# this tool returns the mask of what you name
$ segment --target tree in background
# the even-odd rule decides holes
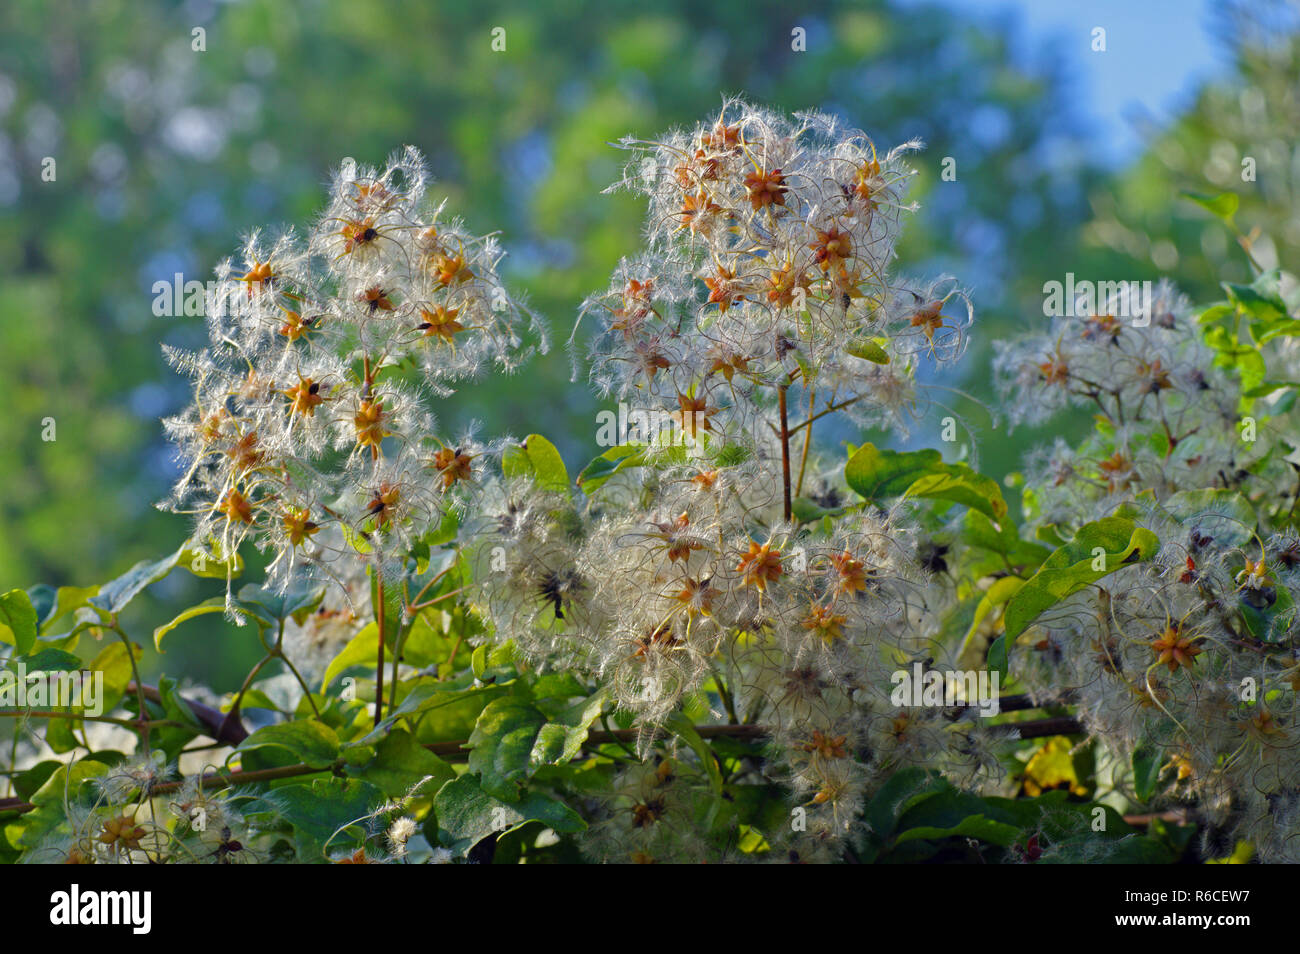
[[[639,211],[623,196],[597,206],[588,200],[620,160],[591,147],[629,131],[645,136],[721,106],[720,92],[744,92],[781,109],[824,107],[884,141],[927,140],[915,190],[923,209],[901,252],[921,270],[959,269],[970,278],[992,337],[1009,309],[1006,282],[1016,275],[1032,293],[1041,264],[1067,257],[1091,172],[1082,167],[1083,143],[1063,99],[1062,79],[1048,59],[1021,69],[1010,64],[1008,30],[977,27],[944,10],[826,1],[795,10],[774,2],[616,4],[532,7],[496,0],[472,5],[367,5],[328,0],[307,4],[172,5],[159,2],[80,4],[18,0],[0,12],[0,197],[14,224],[0,239],[5,296],[0,306],[0,369],[12,398],[0,435],[9,452],[0,464],[5,535],[0,574],[14,584],[93,580],[158,550],[175,526],[141,502],[160,497],[175,471],[156,420],[185,401],[184,389],[160,365],[157,342],[192,347],[204,334],[196,315],[154,316],[155,281],[208,281],[232,234],[266,221],[300,219],[311,210],[326,168],[342,154],[374,162],[405,141],[426,150],[443,192],[501,227],[512,251],[506,273],[562,329],[638,229]],[[571,369],[559,352],[540,366],[527,406],[551,405],[562,450],[585,459],[595,409],[588,398],[559,397]],[[500,432],[523,427],[519,396],[499,384],[458,411]],[[87,498],[99,504],[93,526],[79,517]],[[56,441],[42,441],[44,419],[53,418]],[[493,50],[494,27],[503,27],[504,51]],[[55,161],[53,182],[42,180],[46,157]],[[941,181],[945,156],[956,181]],[[108,540],[129,541],[110,555]]]
[[[1300,155],[1296,143],[1300,128],[1300,18],[1296,5],[1273,0],[1248,3],[1232,0],[1217,7],[1212,32],[1230,52],[1236,70],[1228,79],[1205,86],[1187,112],[1165,130],[1150,130],[1151,144],[1142,158],[1125,174],[1095,190],[1091,198],[1095,215],[1085,230],[1086,242],[1119,274],[1136,266],[1148,278],[1160,271],[1176,271],[1184,288],[1203,297],[1218,295],[1220,281],[1249,282],[1250,266],[1232,232],[1248,241],[1250,252],[1263,268],[1293,269],[1300,246],[1300,224],[1293,212],[1300,189]],[[1180,190],[1203,196],[1231,193],[1221,211],[1235,210],[1232,229],[1227,229],[1193,201],[1170,202]]]

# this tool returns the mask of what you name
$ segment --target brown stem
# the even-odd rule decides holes
[[[222,773],[210,773],[201,777],[200,789],[211,790],[332,771],[333,767],[321,768],[300,764],[263,769]],[[25,813],[34,809],[34,805],[16,798],[0,798],[0,813],[9,812]],[[183,779],[155,784],[149,790],[149,797],[168,794],[176,791],[186,784]]]
[[[781,384],[778,389],[779,414],[780,418],[780,433],[782,449],[783,507],[784,520],[788,522],[792,517],[791,478],[791,469],[789,443],[790,432],[788,424],[787,401],[787,394],[788,384]]]
[[[449,667],[449,671],[454,670],[454,660],[462,644],[464,637],[463,631],[457,638],[447,662]],[[442,680],[442,676],[438,676],[439,680]]]
[[[859,395],[840,402],[830,404],[817,413],[813,414],[790,430],[792,435],[806,427],[811,427],[812,423],[828,415],[850,406],[863,399],[864,395]]]
[[[210,774],[201,777],[200,787],[204,789],[221,788],[341,770],[342,762],[322,768],[303,765],[296,765],[264,769]],[[1074,734],[1083,730],[1074,717],[1053,717],[1014,724],[1020,738],[1025,739],[1061,734]],[[726,737],[744,740],[758,739],[770,733],[770,727],[763,725],[697,725],[696,730],[703,739]],[[594,730],[589,732],[584,744],[590,746],[635,741],[641,730],[633,728],[616,730]],[[469,754],[468,739],[425,744],[426,749],[442,757],[463,758]],[[19,798],[0,798],[0,813],[11,812],[23,813],[32,810],[35,806]],[[151,796],[174,792],[187,783],[183,779],[154,785],[150,791]],[[1031,708],[1032,704],[1022,696],[1003,698],[1002,705],[1007,709]]]
[[[413,613],[421,611],[442,602],[468,590],[470,587],[459,587],[459,588],[440,595],[434,598],[424,602],[410,605],[409,609]]]
[[[1127,824],[1137,827],[1150,826],[1155,820],[1180,825],[1192,823],[1192,812],[1182,809],[1174,809],[1162,812],[1131,814],[1122,816]]]
[[[205,790],[215,789],[342,770],[342,761],[330,766],[316,767],[301,764],[264,769],[207,774],[200,779],[200,787]],[[711,725],[696,727],[696,731],[705,739],[727,737],[750,740],[758,738],[770,732],[768,727],[757,725]],[[636,740],[640,731],[636,729],[589,732],[586,744],[597,745]],[[436,754],[453,757],[468,755],[468,739],[427,744],[423,747]],[[35,806],[18,798],[0,798],[0,813],[9,812],[22,813],[33,810]],[[150,796],[162,795],[177,791],[186,783],[184,779],[156,784],[149,791]]]
[[[697,726],[696,730],[701,738],[708,739],[726,737],[744,740],[753,740],[769,734],[771,730],[769,726],[750,724],[722,724],[718,725]],[[613,730],[592,730],[588,732],[585,745],[615,744],[634,741],[639,737],[640,729],[633,728]],[[425,748],[437,755],[454,757],[468,755],[467,740],[427,743]]]
[[[133,681],[136,685],[137,715],[137,725],[143,752],[147,757],[151,751],[148,721],[144,695],[141,687],[141,682],[134,647],[126,633],[117,625],[115,617],[111,628],[118,634],[126,648],[133,675]]]
[[[1069,716],[1059,716],[1013,724],[1020,739],[1028,739],[1059,735],[1067,735],[1076,734],[1084,730],[1076,718]]]
[[[453,564],[437,574],[425,583],[419,592],[413,598],[408,601],[408,607],[413,612],[424,608],[432,603],[420,605],[420,601],[431,587],[441,580],[457,566],[454,562]]]
[[[812,436],[812,428],[810,423],[805,435],[798,476],[795,489],[795,496],[801,496],[809,454]],[[809,388],[808,416],[810,420],[814,411],[815,397],[816,391]]]
[[[377,596],[376,619],[378,634],[376,689],[374,723],[376,727],[380,724],[382,715],[384,676],[385,642],[385,591],[382,576],[379,576],[377,584]]]
[[[145,720],[98,716],[90,716],[80,712],[57,710],[38,710],[15,708],[13,709],[0,709],[0,717],[21,719],[34,718],[80,720],[88,722],[96,722],[118,726],[134,730],[147,729],[158,727],[178,727],[184,724],[168,719]]]
[[[1067,691],[1055,697],[1044,700],[1037,704],[1026,694],[1015,694],[998,697],[999,711],[1006,712],[1021,711],[1067,705],[1073,704],[1073,692]],[[970,704],[959,708],[974,709],[979,708],[978,704]]]
[[[216,742],[236,746],[246,739],[249,734],[236,713],[233,718],[217,710],[185,698],[185,703],[198,721],[204,726],[207,735]],[[146,700],[161,704],[162,698],[160,691],[154,686],[144,685],[140,687]],[[132,693],[136,691],[135,683],[130,683],[126,691]]]
[[[218,733],[224,735],[233,730],[233,726],[240,721],[242,701],[257,674],[275,657],[270,652],[256,664],[246,677],[236,697],[232,706],[226,716]]]

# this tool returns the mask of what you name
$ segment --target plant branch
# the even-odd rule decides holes
[[[804,437],[804,441],[795,492],[795,496],[801,496],[802,492],[812,437],[812,428],[810,423]],[[815,402],[816,391],[810,388],[809,393],[808,411],[809,421],[811,421]]]
[[[810,427],[817,420],[837,411],[850,406],[862,399],[863,395],[859,395],[840,402],[828,405],[820,411],[812,415],[802,422],[794,426],[789,433],[793,435],[805,427]]]
[[[788,423],[787,400],[788,383],[778,386],[778,401],[780,421],[780,434],[782,449],[783,512],[783,519],[788,522],[792,519],[791,476],[791,469],[789,444],[790,432]]]
[[[228,714],[185,698],[184,703],[204,727],[208,736],[218,743],[236,746],[246,739],[249,734],[236,713],[232,719]],[[158,688],[144,684],[140,689],[148,701],[162,704],[162,696]],[[135,682],[127,686],[127,692],[136,692]]]
[[[141,688],[141,682],[134,647],[126,633],[120,628],[114,616],[111,628],[121,639],[126,649],[132,672],[135,685],[138,711],[137,716],[137,725],[144,754],[148,756],[151,751],[144,694]]]
[[[330,766],[321,767],[302,764],[255,770],[211,773],[202,777],[199,787],[209,790],[343,770],[342,761]],[[1012,724],[1022,740],[1060,734],[1075,734],[1083,729],[1074,717],[1061,716]],[[702,739],[729,738],[751,741],[771,733],[770,726],[743,724],[739,725],[707,725],[694,727]],[[641,729],[590,730],[583,745],[588,747],[609,744],[622,745],[637,740]],[[468,757],[470,744],[467,739],[424,744],[425,749],[444,758],[457,759]],[[33,810],[35,806],[19,798],[2,798],[0,802],[0,813],[22,813]],[[1008,696],[999,701],[1004,712],[1036,708],[1026,696]],[[154,785],[149,794],[153,796],[170,793],[179,789],[186,783],[183,779]]]
[[[376,567],[377,579],[377,595],[376,620],[378,636],[376,686],[374,717],[374,724],[377,728],[381,721],[382,715],[384,679],[385,643],[385,586],[380,571]]]

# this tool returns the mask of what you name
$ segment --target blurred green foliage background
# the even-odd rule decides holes
[[[154,281],[206,279],[243,233],[259,225],[306,222],[323,200],[327,172],[345,156],[374,163],[405,142],[423,149],[453,210],[478,231],[500,230],[508,252],[506,276],[550,322],[558,347],[513,381],[487,381],[449,403],[442,417],[448,430],[474,418],[491,434],[544,432],[560,446],[573,469],[594,455],[596,401],[582,384],[573,385],[565,343],[579,304],[639,242],[641,210],[625,196],[601,196],[623,159],[608,143],[627,133],[646,137],[705,116],[730,92],[786,110],[816,107],[836,112],[886,147],[917,135],[926,141],[914,195],[923,208],[907,231],[899,265],[908,272],[956,274],[971,290],[979,321],[963,379],[939,382],[986,399],[989,342],[1031,327],[1042,317],[1042,284],[1071,272],[1094,279],[1151,278],[1169,270],[1195,295],[1211,295],[1240,255],[1204,213],[1176,199],[1179,188],[1242,193],[1241,222],[1260,226],[1283,261],[1300,241],[1292,210],[1300,165],[1296,160],[1297,72],[1293,23],[1280,29],[1233,2],[1220,6],[1225,40],[1235,51],[1236,77],[1204,91],[1174,127],[1153,131],[1146,156],[1122,171],[1100,166],[1051,48],[1029,58],[1013,56],[1015,22],[976,23],[941,7],[876,1],[780,3],[755,0],[453,3],[328,0],[171,3],[163,0],[8,0],[0,14],[0,376],[6,412],[0,416],[0,582],[5,587],[98,582],[177,547],[188,531],[183,519],[154,510],[174,474],[157,419],[184,404],[188,390],[161,360],[159,344],[202,345],[202,318],[153,315]],[[242,671],[239,645],[211,650],[223,622],[192,623],[208,640],[177,641],[174,664],[197,666],[220,687]],[[215,585],[179,574],[131,607],[140,636]],[[993,432],[988,414],[972,410],[985,471],[1003,477],[1039,434]],[[1237,158],[1247,150],[1259,159],[1258,183],[1239,182]],[[957,181],[938,179],[944,156],[956,159]],[[505,27],[507,49],[492,51],[492,28]],[[792,51],[793,28],[806,30],[806,52]],[[54,182],[41,179],[46,156],[57,162]],[[43,422],[53,418],[58,439],[42,440]]]

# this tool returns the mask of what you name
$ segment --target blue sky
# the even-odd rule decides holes
[[[1159,122],[1170,120],[1191,97],[1200,82],[1225,73],[1229,63],[1209,32],[1210,1],[1202,0],[938,0],[942,4],[997,23],[1008,18],[1019,25],[1019,54],[1030,60],[1041,55],[1045,43],[1055,39],[1080,110],[1098,132],[1098,154],[1118,165],[1138,154],[1142,142],[1129,118],[1135,111]],[[1106,29],[1106,52],[1092,52],[1092,32],[1095,27]],[[925,0],[904,0],[908,5]]]

